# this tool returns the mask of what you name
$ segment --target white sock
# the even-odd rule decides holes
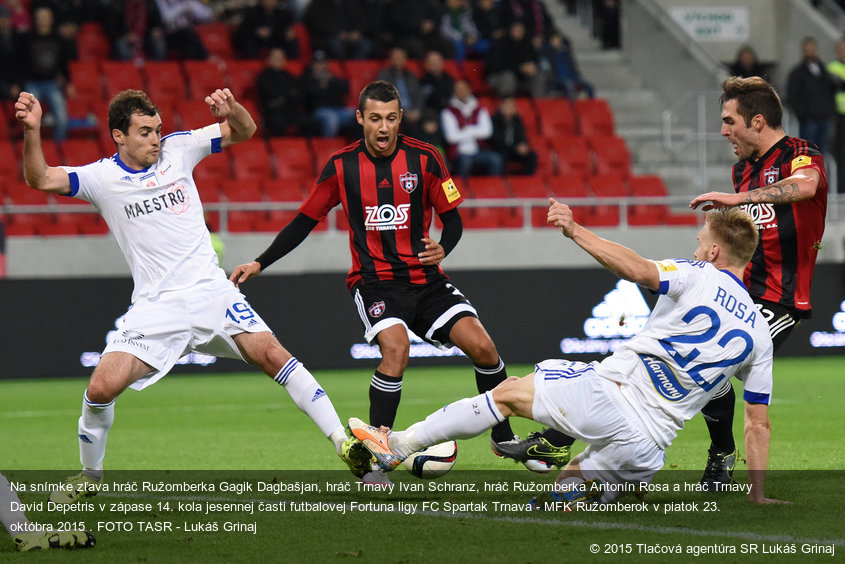
[[[79,419],[78,430],[80,453],[80,460],[84,469],[93,470],[102,470],[108,433],[114,421],[114,400],[106,404],[99,404],[91,402],[85,393],[83,398],[82,413]]]
[[[450,440],[472,438],[506,419],[496,407],[491,390],[475,397],[459,400],[429,415],[425,420],[414,425],[404,432],[393,432],[390,436],[390,447],[397,455],[405,457],[424,448]]]
[[[298,408],[311,418],[321,431],[332,441],[339,453],[339,444],[346,440],[344,429],[330,399],[312,375],[296,358],[292,357],[281,369],[274,379],[278,383],[284,387]]]
[[[24,512],[18,507],[12,511],[12,503],[20,504],[20,500],[16,492],[12,490],[10,483],[6,477],[0,474],[0,521],[11,536],[15,536],[21,532],[24,532],[22,527],[30,522]]]

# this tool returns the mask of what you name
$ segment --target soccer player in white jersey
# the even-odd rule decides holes
[[[41,105],[34,95],[22,91],[15,105],[16,117],[24,126],[23,165],[25,181],[31,188],[89,201],[101,212],[126,258],[135,284],[131,304],[122,327],[107,345],[85,391],[78,431],[82,472],[70,480],[77,486],[73,492],[53,492],[52,501],[70,503],[90,494],[84,483],[101,479],[107,435],[113,423],[115,398],[128,386],[141,390],[166,375],[180,357],[191,351],[244,360],[258,367],[286,389],[294,402],[334,444],[338,453],[356,474],[370,457],[363,448],[348,450],[351,444],[330,400],[309,371],[285,349],[219,266],[204,219],[200,195],[191,172],[202,158],[250,138],[257,129],[252,117],[227,89],[218,89],[205,98],[213,117],[225,120],[198,130],[178,132],[162,137],[159,111],[144,92],[129,89],[116,95],[109,104],[108,123],[117,151],[113,156],[80,167],[48,166],[41,147]]]
[[[376,457],[382,469],[392,469],[414,451],[448,440],[474,437],[509,416],[527,417],[588,443],[588,447],[563,469],[559,478],[575,494],[567,500],[586,499],[585,479],[610,484],[647,484],[664,464],[665,451],[685,422],[697,414],[724,381],[734,375],[744,382],[746,452],[750,484],[749,499],[756,503],[777,503],[763,495],[771,430],[767,412],[772,388],[772,344],[766,320],[759,315],[742,281],[742,273],[756,247],[758,234],[751,216],[736,208],[708,212],[692,261],[681,259],[649,261],[630,249],[600,237],[575,222],[569,207],[552,199],[547,219],[612,273],[660,294],[644,329],[605,360],[589,364],[551,359],[536,365],[533,375],[509,379],[490,392],[450,404],[401,433],[368,426],[356,418],[350,419],[350,429]],[[601,501],[613,501],[625,488],[599,488]]]
[[[27,518],[20,499],[8,480],[4,475],[0,473],[0,521],[12,537],[17,551],[25,552],[58,548],[88,548],[95,545],[96,539],[88,531],[77,529],[59,531],[39,523],[33,523]]]

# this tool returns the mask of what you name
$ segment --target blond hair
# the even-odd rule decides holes
[[[743,266],[750,261],[758,245],[759,235],[757,227],[751,216],[743,210],[737,207],[714,209],[707,212],[705,220],[711,234],[736,262],[736,266]]]

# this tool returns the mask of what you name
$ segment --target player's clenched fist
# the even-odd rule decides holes
[[[40,125],[42,114],[42,109],[38,100],[33,94],[26,92],[21,92],[15,105],[15,117],[28,129],[36,128]]]
[[[547,218],[547,223],[560,227],[563,234],[570,238],[575,224],[571,208],[565,204],[557,202],[554,198],[549,198],[550,206]]]

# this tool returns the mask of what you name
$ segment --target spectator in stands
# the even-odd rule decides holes
[[[201,39],[193,27],[197,24],[209,22],[214,20],[213,10],[198,0],[156,0],[163,25],[168,49],[178,51],[183,59],[203,60],[208,58],[208,52]]]
[[[6,0],[5,5],[9,10],[13,29],[18,33],[23,33],[28,32],[32,29],[33,21],[32,15],[31,13],[24,4],[22,0]]]
[[[403,111],[402,120],[403,133],[413,136],[417,136],[423,103],[423,97],[418,78],[408,67],[408,55],[402,47],[393,47],[389,55],[388,66],[380,71],[378,75],[378,80],[382,80],[392,83],[399,91]]]
[[[11,13],[8,7],[0,5],[0,100],[16,100],[19,92],[19,88],[16,81],[17,63],[16,50],[17,36],[14,31],[12,24]]]
[[[404,0],[387,0],[385,8],[383,30],[385,42],[390,45],[402,47],[409,56],[414,59],[421,59],[427,51],[436,50],[442,53],[447,57],[453,56],[453,46],[441,35],[439,25],[443,11],[439,0],[415,0],[411,2]]]
[[[423,98],[423,107],[435,110],[438,115],[441,110],[447,106],[454,91],[454,77],[445,71],[444,64],[444,59],[441,53],[434,51],[430,51],[426,54],[423,64],[425,72],[420,80],[420,86]]]
[[[303,20],[308,31],[312,46],[316,50],[322,50],[335,59],[366,59],[373,55],[374,44],[368,35],[368,22],[377,21],[380,10],[378,3],[372,0],[351,2],[344,0],[311,0],[304,12]]]
[[[357,124],[355,108],[346,104],[346,99],[349,89],[349,83],[346,79],[333,75],[328,67],[326,53],[322,51],[315,51],[311,62],[301,80],[305,95],[306,108],[311,116],[316,134],[323,137],[335,137],[353,131],[357,132]]]
[[[295,29],[295,14],[290,2],[286,0],[260,0],[259,3],[246,9],[243,19],[236,32],[236,42],[243,58],[252,59],[260,57],[271,48],[282,48],[289,59],[297,59],[299,55],[299,47]]]
[[[576,63],[569,39],[563,33],[556,33],[550,37],[548,42],[543,49],[543,61],[549,68],[549,91],[554,93],[558,92],[573,100],[582,94],[589,98],[594,98],[594,87],[582,77]]]
[[[537,170],[537,153],[530,147],[523,122],[519,115],[515,98],[506,98],[501,101],[499,108],[492,117],[493,133],[489,143],[492,149],[498,152],[506,166],[510,163],[515,163],[514,172],[518,174],[531,175]]]
[[[65,87],[71,94],[72,87],[69,83],[68,54],[67,43],[54,29],[53,13],[49,8],[43,7],[35,10],[33,31],[22,35],[19,47],[19,66],[23,89],[46,102],[53,120],[53,140],[59,143],[66,139],[68,127],[68,115],[65,94]]]
[[[546,80],[539,63],[539,53],[526,33],[524,22],[515,19],[510,25],[508,34],[494,42],[486,61],[485,70],[487,81],[500,98],[511,97],[520,92],[536,97],[543,97],[546,92]]]
[[[256,82],[260,106],[264,127],[272,136],[283,136],[289,134],[302,134],[307,127],[308,118],[304,111],[301,85],[299,80],[285,69],[287,61],[284,51],[280,48],[271,48],[268,54],[267,65],[256,78]]]
[[[472,17],[479,34],[479,38],[476,43],[475,53],[483,58],[490,50],[494,42],[506,33],[499,7],[493,0],[476,0],[472,10]]]
[[[596,0],[598,6],[594,8],[594,34],[600,37],[603,49],[617,49],[621,46],[620,25],[620,8],[618,0]]]
[[[110,40],[113,58],[124,61],[163,60],[167,58],[167,45],[160,15],[155,0],[127,0],[123,2],[111,2],[105,7],[104,22],[104,29]]]
[[[445,10],[441,18],[440,27],[440,32],[443,37],[452,42],[454,58],[461,63],[470,52],[474,54],[479,37],[479,33],[472,18],[472,14],[466,0],[445,0]]]
[[[818,49],[815,39],[808,37],[801,42],[802,61],[790,72],[787,83],[787,103],[799,120],[799,137],[817,145],[822,154],[827,152],[830,124],[835,112],[836,81],[826,70],[825,66],[817,54]]]
[[[450,156],[455,165],[456,174],[463,179],[471,174],[488,175],[501,175],[504,171],[504,161],[499,153],[489,149],[485,141],[491,138],[493,131],[492,121],[489,113],[472,93],[470,83],[464,79],[459,79],[455,84],[454,94],[448,107],[441,111],[441,121],[444,138],[451,146],[449,150]]]
[[[437,148],[450,168],[452,163],[449,161],[446,149],[447,144],[443,135],[441,127],[440,112],[429,107],[423,108],[419,130],[418,139],[429,143]]]
[[[837,87],[835,96],[836,110],[836,116],[832,152],[837,164],[837,192],[845,195],[845,39],[840,39],[835,46],[837,59],[828,64],[827,70],[836,80]]]
[[[88,0],[32,0],[30,8],[33,13],[39,8],[44,7],[48,8],[52,11],[54,20],[54,27],[59,36],[65,40],[68,50],[65,57],[69,60],[74,60],[78,58],[77,39],[82,16],[87,12],[86,7]]]
[[[539,0],[502,0],[501,5],[503,21],[508,22],[521,21],[525,27],[525,33],[537,51],[541,50],[550,37],[558,32],[550,16],[543,3]]]
[[[734,62],[729,65],[728,69],[731,75],[746,78],[756,76],[766,79],[768,82],[768,66],[759,61],[755,50],[749,45],[742,45],[738,51]]]

